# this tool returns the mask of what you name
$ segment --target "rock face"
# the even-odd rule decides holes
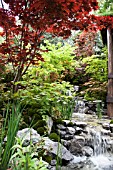
[[[48,137],[43,137],[44,143],[43,149],[46,150],[47,155],[51,156],[51,159],[49,163],[48,169],[51,170],[56,170],[57,160],[56,158],[62,162],[57,169],[68,170],[112,170],[113,168],[113,159],[109,158],[110,159],[103,158],[103,161],[106,160],[106,164],[103,168],[102,162],[99,162],[100,156],[100,155],[107,154],[110,152],[112,156],[113,150],[113,124],[110,124],[109,121],[105,122],[100,122],[94,119],[94,118],[98,116],[95,115],[96,111],[96,102],[97,101],[88,103],[88,102],[84,100],[78,102],[77,105],[76,111],[73,115],[72,120],[63,120],[62,123],[57,123],[53,121],[49,118],[48,123],[49,134],[54,133],[55,133],[61,138],[58,142],[50,140]],[[41,136],[33,129],[31,129],[27,128],[17,132],[19,133],[16,135],[22,139],[24,138],[24,146],[30,145],[29,144],[31,139],[33,143],[34,144],[38,143],[41,139]],[[90,118],[84,118],[84,114],[89,117],[88,113],[91,113]],[[98,158],[96,164],[95,164],[96,157]],[[92,121],[92,125],[88,123]],[[79,116],[79,121],[78,118],[76,112]],[[99,128],[96,127],[99,126]]]
[[[61,143],[55,142],[51,140],[47,137],[48,138],[44,138],[45,144],[44,145],[44,149],[46,149],[49,153],[54,155],[57,156],[64,161],[66,162],[64,163],[67,163],[73,159],[74,159],[73,155],[70,153],[71,152],[67,150],[66,147],[64,147]]]
[[[32,128],[24,128],[26,129],[19,130],[17,134],[17,137],[21,139],[22,141],[23,139],[23,146],[26,146],[30,144],[30,142],[31,140],[33,144],[38,143],[41,139],[40,135],[37,133],[37,131]]]

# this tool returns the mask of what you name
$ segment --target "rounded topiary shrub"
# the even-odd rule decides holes
[[[46,126],[46,121],[44,120],[38,120],[35,124],[33,121],[33,125],[34,129],[38,129],[37,128]]]
[[[39,127],[37,130],[37,133],[41,134],[39,135],[44,135],[46,131],[47,130],[43,127]]]
[[[60,136],[55,133],[51,133],[49,136],[50,139],[57,142],[60,141]]]

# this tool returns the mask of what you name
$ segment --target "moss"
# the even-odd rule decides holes
[[[50,139],[57,142],[60,140],[60,136],[55,133],[51,133],[49,136]]]
[[[26,122],[23,121],[20,125],[19,129],[23,129],[28,127],[28,124],[27,126]]]
[[[46,126],[46,121],[42,120],[40,120],[36,123],[32,122],[34,123],[34,128],[37,129],[37,128]]]
[[[69,126],[73,127],[71,126],[73,126],[73,122],[69,122],[68,125]]]
[[[24,118],[24,122],[27,122],[25,123],[30,124],[30,117],[28,115],[24,115],[23,118]]]
[[[34,114],[33,119],[35,120],[33,121],[42,120],[42,116],[39,114]]]
[[[110,124],[113,124],[113,120],[112,121],[111,119]]]
[[[54,122],[57,124],[64,124],[63,120],[60,118],[59,119],[55,119]]]
[[[52,159],[52,156],[48,155],[44,155],[43,158],[46,162],[50,164]]]
[[[39,135],[44,135],[45,133],[45,128],[44,127],[40,127],[37,129],[37,133],[41,134]]]
[[[44,152],[43,148],[42,150],[38,151],[38,155],[39,159],[41,157],[43,157],[44,153]]]

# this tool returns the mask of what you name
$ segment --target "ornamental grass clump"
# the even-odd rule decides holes
[[[22,114],[20,107],[20,105],[18,104],[13,104],[11,108],[10,109],[10,105],[8,104],[6,109],[4,121],[2,128],[2,130],[0,140],[0,170],[6,170],[8,168],[10,159],[12,154],[12,150],[11,149],[13,146],[15,142],[15,138],[19,127],[19,123],[21,118],[21,112]],[[6,135],[6,144],[4,141],[5,133]]]

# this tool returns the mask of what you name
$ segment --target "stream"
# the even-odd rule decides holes
[[[87,127],[90,135],[92,132],[92,140],[91,142],[93,143],[94,151],[92,156],[88,158],[88,160],[84,166],[81,170],[113,170],[113,148],[110,147],[108,150],[108,145],[112,138],[112,143],[113,141],[113,134],[109,133],[109,127],[106,131],[104,128],[104,131],[102,126],[105,125],[106,127],[109,126],[110,120],[107,116],[103,115],[101,119],[99,119],[95,113],[96,112],[91,112],[94,114],[86,114],[84,113],[87,108],[85,105],[85,102],[80,100],[81,101],[77,101],[78,103],[76,110],[75,108],[75,113],[73,113],[73,120],[75,120],[75,119],[79,121],[86,122],[88,125],[89,126]]]

